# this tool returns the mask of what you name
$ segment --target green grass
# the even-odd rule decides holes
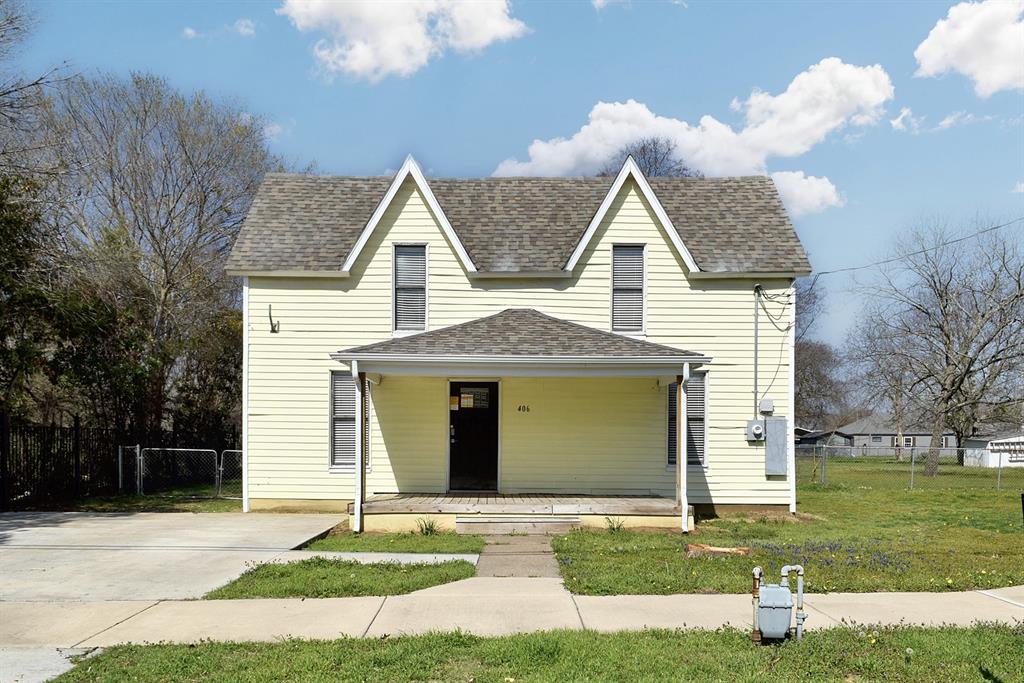
[[[538,681],[649,681],[682,680],[792,683],[796,681],[888,681],[899,682],[1024,681],[1023,628],[1003,626],[981,626],[969,629],[886,628],[873,631],[845,628],[810,632],[802,642],[791,641],[777,646],[753,646],[747,633],[734,630],[673,632],[659,631],[607,634],[582,631],[558,631],[487,639],[458,633],[379,639],[228,644],[116,646],[84,661],[58,679],[59,683],[142,681],[152,682],[389,681],[474,681],[478,683],[514,683]]]
[[[306,548],[310,550],[358,552],[449,553],[480,553],[484,547],[483,538],[476,535],[448,533],[443,532],[425,536],[413,533],[372,533],[354,534],[345,532],[333,534],[313,542]]]
[[[828,485],[809,484],[798,487],[798,518],[778,514],[757,518],[731,517],[702,521],[691,536],[667,532],[579,531],[555,539],[553,543],[567,588],[579,594],[664,594],[694,592],[746,592],[749,588],[751,567],[759,563],[774,579],[783,564],[803,563],[807,574],[807,591],[929,591],[962,590],[1024,584],[1024,534],[1019,491],[974,487],[944,489],[928,486],[905,491],[888,486],[885,479],[856,463],[845,470],[830,462],[833,474]],[[690,541],[722,546],[750,546],[752,556],[685,558],[685,544]]]
[[[382,595],[401,595],[425,588],[471,577],[476,573],[474,565],[465,561],[454,561],[441,564],[402,564],[392,563],[362,564],[350,561],[320,558],[310,559],[283,564],[261,564],[247,571],[234,581],[207,594],[205,599],[284,598],[296,597],[313,598]]]
[[[242,502],[240,498],[215,498],[215,487],[202,485],[165,490],[146,495],[124,495],[86,498],[61,507],[62,510],[92,512],[242,512]]]

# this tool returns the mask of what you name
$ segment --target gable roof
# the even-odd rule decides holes
[[[464,249],[471,271],[479,275],[553,275],[565,270],[601,210],[615,195],[609,190],[625,181],[626,164],[615,179],[604,177],[422,179],[437,200],[439,221],[452,227],[449,239]],[[412,170],[405,167],[394,177],[340,177],[269,173],[259,188],[227,263],[230,273],[315,271],[340,275],[361,237],[368,237],[389,192]],[[658,214],[662,209],[677,249],[689,254],[695,268],[706,273],[807,273],[811,267],[771,179],[763,176],[719,178],[650,178],[648,200]],[[646,194],[642,173],[637,184]]]
[[[629,360],[646,359],[698,363],[710,360],[699,354],[592,328],[553,317],[532,309],[506,309],[500,313],[444,328],[349,349],[334,354],[337,358],[356,359],[406,357],[410,359],[457,357],[471,359],[553,359],[586,361],[603,360]]]

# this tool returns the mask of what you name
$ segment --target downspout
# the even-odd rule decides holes
[[[754,289],[754,343],[753,366],[753,418],[757,419],[759,415],[759,314],[761,290],[762,288],[760,284],[755,284]]]
[[[681,528],[684,533],[689,533],[688,478],[687,474],[688,464],[688,448],[686,422],[687,413],[686,406],[686,386],[690,377],[690,363],[684,363],[681,379],[677,386],[677,431],[677,469],[679,481],[679,498],[681,513]]]
[[[249,277],[245,276],[242,283],[243,330],[242,343],[243,347],[242,368],[242,432],[241,436],[243,512],[250,512],[249,481],[249,462],[248,429],[249,422],[248,401],[249,329]]]
[[[363,388],[358,368],[358,361],[352,359],[351,366],[351,374],[355,383],[356,389],[355,422],[355,457],[354,480],[355,488],[353,502],[353,514],[350,526],[352,531],[356,533],[361,533],[363,529],[362,505],[363,501],[363,480],[365,469],[363,463],[363,440],[365,432],[362,422],[363,396]]]

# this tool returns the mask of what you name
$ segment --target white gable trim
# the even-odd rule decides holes
[[[606,196],[583,236],[570,257],[564,270],[570,272],[574,269],[593,237],[615,198],[619,193],[627,178],[632,177],[651,206],[677,252],[691,272],[700,272],[700,269],[686,247],[653,190],[634,160],[629,156],[624,163]]]
[[[467,271],[474,274],[477,270],[464,246],[437,201],[416,161],[409,155],[397,173],[388,190],[367,223],[341,268],[341,276],[347,276],[384,214],[407,177],[411,176],[419,189],[423,194],[429,207],[441,225],[443,231]]]

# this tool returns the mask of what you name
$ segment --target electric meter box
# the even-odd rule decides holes
[[[785,417],[774,416],[765,418],[765,475],[788,475],[788,461],[789,447],[793,438],[788,429],[788,421]]]

